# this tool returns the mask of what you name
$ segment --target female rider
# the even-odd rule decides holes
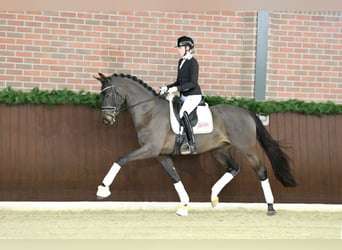
[[[178,62],[177,79],[173,84],[168,85],[161,88],[161,93],[166,92],[166,91],[172,93],[178,91],[180,92],[180,97],[183,102],[182,106],[180,110],[180,117],[187,134],[188,144],[185,144],[182,148],[182,154],[188,154],[196,153],[195,138],[193,132],[192,127],[189,120],[189,114],[197,107],[200,102],[202,98],[202,94],[201,89],[198,83],[198,79],[199,67],[197,60],[194,58],[193,53],[194,43],[192,38],[185,36],[183,36],[178,38],[176,47],[181,58],[180,58]],[[180,125],[180,130],[176,137],[176,147],[174,148],[179,148],[183,142],[183,129]]]

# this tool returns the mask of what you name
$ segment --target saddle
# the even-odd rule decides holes
[[[192,111],[189,115],[190,122],[193,128],[193,134],[205,134],[213,132],[213,123],[211,111],[208,104],[205,101],[203,96],[200,103],[194,111]],[[169,94],[166,98],[169,102],[170,112],[170,121],[172,130],[176,135],[179,131],[180,121],[179,113],[182,103],[180,97],[172,95],[174,94]]]

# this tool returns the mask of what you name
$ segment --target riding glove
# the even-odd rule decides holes
[[[168,89],[168,92],[171,93],[178,91],[178,89],[175,85],[175,87],[172,87]]]
[[[164,86],[160,88],[160,93],[161,95],[165,93],[165,91],[166,93],[168,89],[167,86]]]

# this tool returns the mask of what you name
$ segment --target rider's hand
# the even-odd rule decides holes
[[[162,95],[166,92],[167,92],[168,89],[167,86],[164,86],[160,88],[160,95]]]
[[[176,87],[172,87],[168,89],[168,92],[171,93],[178,91],[178,88]]]

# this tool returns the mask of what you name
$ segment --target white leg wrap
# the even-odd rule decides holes
[[[176,183],[175,182],[174,186],[178,194],[180,201],[182,205],[186,205],[188,204],[190,200],[188,195],[184,187],[182,182],[180,181]]]
[[[106,186],[110,186],[114,180],[117,174],[121,168],[117,163],[114,163],[103,180],[103,184]]]
[[[235,177],[230,173],[226,172],[213,186],[211,190],[211,200],[212,200],[218,197],[218,195],[223,188]]]
[[[267,204],[272,204],[274,203],[274,199],[270,185],[268,177],[266,180],[262,181],[261,180],[261,185],[263,190],[264,196]]]

